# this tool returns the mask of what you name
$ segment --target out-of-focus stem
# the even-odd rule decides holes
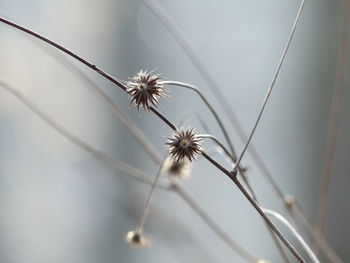
[[[341,32],[340,43],[338,51],[338,61],[335,84],[333,90],[329,127],[327,139],[326,149],[324,157],[324,165],[319,197],[317,220],[317,229],[321,234],[325,233],[330,192],[330,188],[332,176],[332,168],[336,147],[337,140],[340,121],[341,111],[344,89],[346,87],[349,74],[349,45],[350,9],[350,2],[347,0],[342,0],[340,8],[341,16],[341,24],[340,22]]]
[[[274,217],[283,223],[290,231],[294,236],[298,240],[309,256],[313,263],[320,263],[313,251],[311,249],[294,227],[289,223],[289,221],[280,214],[272,210],[268,209],[263,209],[263,210],[265,214],[270,215]]]

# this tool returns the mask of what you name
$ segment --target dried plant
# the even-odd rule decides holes
[[[262,116],[282,67],[300,19],[304,4],[304,0],[301,3],[294,23],[286,45],[256,120],[248,136],[242,128],[229,104],[204,65],[196,55],[188,41],[169,18],[164,10],[153,0],[144,1],[156,14],[175,38],[213,90],[217,98],[220,102],[230,122],[236,129],[245,146],[238,155],[227,129],[227,125],[222,119],[202,91],[193,85],[181,82],[165,80],[153,72],[141,71],[127,82],[121,80],[107,73],[92,63],[55,42],[20,25],[5,18],[0,17],[0,22],[4,23],[43,41],[77,60],[93,70],[126,92],[139,111],[143,109],[152,113],[171,128],[172,134],[165,143],[169,150],[163,157],[142,132],[114,102],[92,81],[73,65],[60,56],[56,59],[74,71],[95,90],[102,101],[112,109],[118,119],[122,121],[143,149],[147,152],[158,167],[156,175],[152,176],[145,172],[111,157],[100,151],[70,132],[51,117],[5,80],[0,80],[0,85],[18,99],[53,128],[73,143],[99,159],[135,179],[152,186],[147,197],[139,225],[125,235],[125,240],[131,247],[147,247],[151,243],[144,233],[145,223],[148,217],[155,189],[159,188],[175,193],[185,201],[193,210],[230,248],[241,256],[247,262],[268,262],[244,248],[227,233],[183,188],[176,178],[184,179],[188,176],[192,165],[196,160],[197,156],[201,156],[229,178],[263,219],[284,261],[289,262],[288,255],[284,252],[283,243],[298,262],[319,262],[318,256],[308,244],[307,233],[302,233],[297,227],[300,223],[296,216],[301,217],[302,225],[307,227],[322,251],[334,262],[343,262],[329,246],[321,233],[313,230],[312,226],[306,218],[297,199],[293,196],[284,194],[275,181],[264,163],[251,144],[252,139]],[[198,127],[185,129],[180,125],[175,125],[156,108],[161,97],[168,97],[168,85],[186,88],[195,92],[203,101],[214,117],[226,141],[222,143],[215,135],[197,133]],[[246,152],[250,152],[255,162],[284,204],[289,217],[289,221],[279,213],[270,209],[263,208],[253,188],[248,179],[248,171],[240,164]],[[308,256],[308,261],[303,256],[270,219],[269,216],[275,217],[283,223],[295,237]],[[226,158],[225,164],[218,163],[202,146],[206,139],[210,140],[220,149],[219,154]],[[226,164],[230,165],[231,170],[225,168]],[[243,186],[239,179],[243,179]]]

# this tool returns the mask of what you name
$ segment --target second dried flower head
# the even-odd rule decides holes
[[[168,142],[166,143],[169,147],[169,151],[170,155],[178,161],[182,161],[187,159],[191,162],[197,155],[202,153],[202,148],[201,144],[202,140],[193,128],[185,130],[181,129],[176,130],[172,137],[168,138]]]

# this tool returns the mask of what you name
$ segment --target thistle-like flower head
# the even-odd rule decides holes
[[[141,70],[137,75],[132,78],[127,84],[127,91],[131,96],[131,102],[134,102],[138,109],[142,108],[144,109],[148,109],[152,106],[157,106],[159,97],[168,97],[166,93],[167,90],[162,82],[162,80],[159,75],[153,74],[152,71],[148,73]]]
[[[201,144],[202,140],[195,131],[193,128],[186,130],[180,129],[175,132],[171,138],[168,138],[168,142],[166,143],[169,147],[169,152],[172,157],[177,161],[183,161],[186,159],[191,162],[196,156],[202,152],[202,148]]]
[[[150,242],[149,241],[140,231],[134,230],[128,232],[125,237],[125,241],[132,247],[137,248],[143,248],[148,247]]]

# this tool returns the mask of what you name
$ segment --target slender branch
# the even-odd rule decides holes
[[[167,155],[165,155],[165,156],[159,165],[158,168],[156,175],[152,183],[150,192],[149,193],[145,204],[145,208],[144,208],[141,221],[139,226],[137,229],[138,232],[142,233],[145,224],[150,211],[150,207],[152,198],[157,184],[160,177],[162,168]]]
[[[231,162],[234,162],[234,158],[231,153],[225,146],[221,141],[214,136],[210,134],[199,134],[198,136],[199,138],[208,139],[212,140],[212,141],[220,147],[231,160]]]
[[[267,223],[265,223],[265,225],[272,239],[283,259],[286,263],[290,263],[290,262],[278,238],[275,234],[271,229]],[[238,169],[239,173],[244,181],[251,194],[255,201],[259,203],[256,195],[254,190],[248,180],[248,178],[245,171],[240,166]],[[234,163],[236,160],[231,156],[227,155],[227,150],[226,150],[226,154],[224,154],[225,151],[222,150],[223,147],[218,146],[218,150],[217,152],[221,155],[223,155],[225,159],[230,159],[226,161],[233,165],[232,166],[233,168]],[[207,133],[210,133],[210,131],[203,120],[202,119],[199,114],[195,114],[203,127]]]
[[[278,237],[286,246],[291,252],[299,262],[301,262],[305,263],[305,261],[292,245],[283,235],[272,222],[265,214],[259,205],[249,194],[241,184],[237,178],[236,173],[230,172],[228,171],[204,152],[203,151],[202,155],[215,166],[229,177],[236,185],[242,193],[257,211],[263,218],[265,221]]]
[[[280,214],[275,211],[268,209],[263,209],[264,213],[266,214],[274,217],[283,223],[291,232],[294,236],[300,243],[309,256],[313,263],[320,263],[320,262],[314,253],[309,246],[298,232],[289,222],[289,221]]]
[[[330,121],[327,140],[327,147],[325,152],[324,161],[323,174],[321,180],[317,219],[317,228],[320,233],[324,234],[326,226],[328,208],[332,175],[332,168],[336,147],[341,114],[341,110],[343,98],[344,90],[347,85],[348,72],[349,66],[349,39],[350,11],[349,13],[350,8],[349,1],[345,0],[342,0],[340,8],[341,12],[341,37],[339,42],[338,61],[335,84],[333,89]]]
[[[254,207],[259,213],[274,232],[292,253],[299,262],[303,262],[306,263],[306,262],[296,250],[282,234],[276,227],[268,218],[260,207],[254,200],[254,199],[250,197],[248,193],[240,183],[237,178],[237,177],[232,178],[234,179],[231,178],[235,183],[237,186],[246,197],[248,200]]]
[[[297,14],[296,18],[289,36],[285,47],[275,73],[273,77],[272,81],[265,97],[257,118],[253,126],[252,130],[244,147],[236,163],[236,167],[233,169],[236,169],[241,161],[245,153],[254,134],[261,118],[266,105],[270,97],[270,96],[280,72],[286,56],[295,33],[298,24],[300,19],[301,15],[305,2],[305,0],[302,0]]]
[[[144,226],[148,217],[150,211],[150,207],[153,196],[159,179],[162,172],[162,169],[167,158],[168,154],[167,152],[163,157],[162,160],[159,165],[158,168],[156,175],[152,183],[151,188],[146,201],[145,206],[142,217],[141,222],[138,228],[137,229],[138,232],[141,233],[143,232]],[[182,126],[183,124],[191,114],[192,113],[187,113],[189,114],[185,114],[183,118],[181,120],[178,126]],[[172,188],[173,184],[174,185],[173,182],[169,188]]]
[[[186,88],[192,90],[198,94],[201,99],[206,105],[214,117],[221,130],[230,149],[231,153],[234,158],[237,158],[236,155],[233,145],[233,144],[223,123],[218,114],[214,108],[207,99],[204,95],[201,90],[194,86],[186,83],[175,81],[163,81],[164,84],[177,86]]]
[[[41,40],[58,49],[79,61],[96,72],[112,82],[113,83],[120,87],[121,89],[126,90],[126,88],[124,84],[119,80],[112,76],[101,70],[95,65],[89,62],[80,56],[76,54],[55,42],[31,30],[11,21],[5,18],[1,17],[0,18],[0,22],[2,22],[12,27],[17,28],[17,29]]]

